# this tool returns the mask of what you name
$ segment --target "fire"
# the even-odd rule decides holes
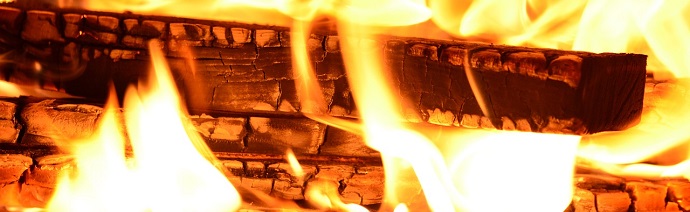
[[[426,1],[368,1],[364,0],[334,1],[227,0],[194,2],[167,0],[151,0],[89,1],[85,6],[89,9],[120,12],[126,10],[151,14],[181,16],[206,19],[228,20],[293,27],[291,41],[297,85],[303,110],[309,118],[365,135],[368,146],[381,152],[385,168],[386,190],[383,209],[402,211],[431,209],[437,211],[561,211],[569,204],[572,196],[572,181],[576,156],[591,161],[595,166],[614,174],[650,177],[687,176],[690,162],[685,156],[674,166],[656,166],[644,164],[618,165],[643,162],[683,144],[690,136],[682,127],[688,124],[687,94],[671,93],[667,98],[677,98],[662,103],[662,107],[647,112],[639,125],[626,131],[604,133],[583,137],[563,135],[551,135],[517,132],[436,128],[425,128],[405,123],[379,57],[381,46],[371,33],[379,27],[411,25],[429,20],[448,33],[465,38],[476,38],[505,44],[604,52],[632,52],[649,54],[649,70],[670,71],[675,78],[689,77],[690,65],[684,59],[690,52],[688,14],[690,3],[681,1],[603,1],[530,0],[506,1],[478,0],[468,1],[432,0]],[[124,146],[121,140],[110,144],[86,145],[72,149],[79,156],[98,162],[94,157],[109,157],[117,163],[105,162],[95,165],[84,162],[83,170],[76,174],[78,181],[65,180],[51,206],[61,210],[69,201],[98,195],[62,195],[82,190],[110,190],[109,194],[144,188],[146,192],[87,201],[93,203],[109,200],[134,201],[136,209],[168,209],[210,206],[231,210],[237,208],[237,193],[207,160],[210,156],[197,153],[209,151],[193,139],[177,141],[194,135],[174,135],[168,132],[187,132],[186,125],[178,119],[183,108],[169,107],[180,103],[175,94],[165,93],[172,87],[166,74],[156,73],[156,86],[146,86],[138,91],[130,89],[125,107],[128,132],[136,158],[128,164],[120,152],[91,155],[82,152],[98,153],[102,149],[113,149],[102,145]],[[338,32],[353,95],[361,116],[361,122],[353,122],[329,116],[306,50],[311,21],[323,14],[335,17],[339,21]],[[357,206],[343,204],[330,181],[317,181],[306,190],[305,196],[321,209],[360,210]],[[113,188],[94,189],[88,184],[101,176],[113,181]],[[162,153],[152,151],[155,141],[165,140],[170,149]],[[102,125],[116,128],[114,115],[105,114]],[[300,169],[293,155],[287,155],[296,173]],[[220,192],[223,199],[206,198],[203,194]],[[197,184],[169,186],[177,180]],[[510,202],[500,206],[491,201],[497,198]],[[186,202],[181,200],[213,201],[219,204]],[[157,59],[156,70],[165,70],[164,63]],[[424,206],[410,204],[420,198],[424,198]],[[136,201],[153,196],[165,198],[142,201]],[[182,203],[179,207],[170,206],[167,202]],[[148,191],[165,191],[154,196]],[[96,177],[85,172],[102,173]],[[181,164],[176,170],[169,164]],[[178,176],[169,181],[164,176]],[[413,180],[416,184],[399,184]],[[158,125],[173,123],[170,127]]]
[[[63,176],[56,189],[55,195],[48,206],[50,211],[232,211],[238,209],[241,202],[238,193],[219,169],[215,166],[216,162],[198,134],[191,133],[189,121],[181,106],[170,74],[157,42],[152,42],[150,46],[152,58],[154,62],[154,71],[148,82],[140,84],[137,88],[131,87],[126,94],[124,113],[125,127],[133,153],[133,158],[125,158],[125,146],[127,140],[123,133],[116,101],[111,98],[101,119],[101,124],[97,133],[91,139],[75,142],[68,150],[74,154],[76,159],[77,171]]]
[[[62,92],[43,89],[38,85],[22,85],[6,81],[0,80],[0,97],[12,97],[14,98],[22,96],[28,96],[50,98],[78,98],[80,97],[73,96]]]
[[[677,58],[688,54],[688,41],[683,37],[688,34],[689,19],[687,11],[690,7],[690,3],[683,1],[641,1],[632,3],[624,0],[601,0],[579,1],[553,0],[521,0],[508,2],[487,0],[464,1],[430,0],[428,5],[433,11],[432,21],[447,32],[463,37],[481,37],[495,42],[513,45],[523,45],[548,48],[568,49],[598,52],[633,52],[649,55],[648,70],[671,73],[676,77],[688,77],[687,71],[689,66]]]

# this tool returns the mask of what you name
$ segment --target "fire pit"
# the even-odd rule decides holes
[[[685,162],[668,167],[685,159],[683,154],[672,153],[672,147],[682,145],[683,135],[663,135],[680,129],[684,115],[669,115],[684,108],[683,80],[659,81],[647,74],[647,56],[639,54],[596,53],[503,45],[466,41],[364,33],[360,29],[382,30],[368,25],[401,25],[419,20],[406,19],[392,24],[383,19],[363,24],[360,19],[343,20],[343,15],[358,11],[336,10],[328,22],[309,23],[316,17],[286,9],[274,24],[247,24],[197,15],[161,13],[118,13],[119,8],[104,8],[92,4],[86,9],[52,7],[38,1],[7,3],[0,6],[0,50],[3,54],[3,82],[0,103],[0,181],[0,204],[13,208],[35,207],[62,210],[113,208],[112,202],[118,202],[122,210],[235,210],[239,208],[265,210],[274,208],[332,210],[504,210],[629,211],[690,210],[687,199],[690,183],[683,179]],[[390,3],[404,9],[408,3]],[[424,8],[406,12],[423,14]],[[38,82],[37,90],[27,82]],[[359,11],[362,17],[375,14]],[[85,98],[63,98],[70,95]]]

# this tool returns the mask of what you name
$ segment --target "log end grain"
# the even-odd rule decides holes
[[[582,80],[579,87],[580,99],[581,102],[588,102],[593,104],[581,104],[580,110],[583,115],[582,120],[589,132],[597,132],[605,130],[622,130],[639,121],[643,107],[644,92],[646,73],[646,55],[626,54],[602,54],[582,59]]]

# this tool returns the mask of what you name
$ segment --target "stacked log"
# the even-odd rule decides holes
[[[97,99],[104,99],[112,81],[120,94],[131,84],[141,79],[152,65],[144,44],[150,39],[162,39],[168,62],[191,108],[228,112],[293,115],[298,114],[301,108],[296,92],[291,57],[290,32],[287,28],[214,21],[64,9],[37,10],[10,4],[0,8],[0,50],[8,54],[7,59],[18,62],[6,68],[6,75],[25,74],[41,78],[72,94]],[[508,46],[462,41],[448,41],[382,36],[380,40],[382,56],[404,114],[410,121],[431,123],[448,126],[494,126],[502,129],[515,127],[527,131],[577,134],[624,129],[640,117],[646,69],[646,56],[634,54],[593,53]],[[352,99],[339,45],[339,36],[330,31],[316,30],[307,40],[307,48],[331,115],[346,117],[357,117],[357,109]],[[488,107],[487,114],[483,114],[473,93],[465,69],[470,67]]]
[[[328,179],[339,186],[341,198],[346,202],[367,205],[379,204],[382,200],[384,175],[379,153],[367,147],[360,136],[301,118],[234,116],[213,117],[204,114],[190,116],[196,128],[230,173],[228,177],[235,185],[258,190],[282,199],[303,200],[305,189],[314,181]],[[50,138],[55,136],[43,132],[63,132],[60,137],[83,137],[92,133],[102,109],[97,105],[80,102],[85,100],[44,100],[25,98],[21,99],[4,99],[1,110],[11,110],[13,117],[20,117],[17,125],[26,130],[20,138],[4,144],[0,151],[6,158],[4,165],[0,166],[7,179],[3,181],[2,192],[10,192],[25,206],[41,207],[49,198],[55,185],[56,177],[61,171],[73,168],[72,156],[58,149]],[[624,178],[579,169],[574,179],[575,191],[572,204],[566,211],[682,211],[689,210],[690,181],[680,179],[651,180]],[[672,83],[656,83],[648,82],[646,91],[645,110],[654,109],[655,99],[663,98],[664,94],[683,88]],[[289,148],[293,149],[305,172],[303,176],[296,176],[285,159],[285,151]]]
[[[150,39],[162,39],[167,60],[194,115],[190,117],[199,132],[230,173],[229,179],[236,185],[261,191],[283,199],[303,200],[305,188],[318,180],[327,180],[339,185],[339,193],[345,202],[369,205],[381,203],[383,192],[383,169],[378,153],[365,145],[360,136],[308,119],[302,115],[291,65],[290,34],[287,28],[191,19],[98,12],[73,9],[35,8],[7,4],[0,7],[0,53],[6,53],[13,64],[4,64],[1,70],[4,76],[30,75],[72,94],[102,101],[108,92],[108,84],[112,81],[121,95],[128,84],[137,82],[151,66],[145,43]],[[385,65],[401,101],[402,111],[410,122],[450,127],[487,128],[555,133],[582,134],[624,129],[637,120],[650,101],[644,103],[646,56],[633,54],[604,54],[518,47],[459,41],[447,41],[381,36],[381,47]],[[0,162],[0,193],[6,200],[0,204],[42,207],[52,194],[57,174],[73,167],[71,156],[56,148],[60,141],[91,135],[102,111],[99,104],[86,100],[48,100],[20,98],[0,100],[0,152],[3,158]],[[689,210],[690,181],[682,180],[655,181],[580,173],[575,177],[576,192],[572,204],[566,211],[632,211]],[[352,99],[336,33],[316,30],[308,39],[308,50],[331,115],[357,119],[357,109]],[[471,74],[476,75],[490,110],[488,115],[483,114],[471,89],[465,67],[471,67]],[[283,158],[288,147],[295,152],[306,173],[303,177],[295,176]],[[646,92],[654,92],[657,83],[648,83]]]

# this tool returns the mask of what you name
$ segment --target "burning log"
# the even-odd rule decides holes
[[[306,174],[302,177],[297,177],[287,163],[281,162],[268,163],[257,161],[223,160],[223,164],[232,174],[229,178],[235,185],[258,190],[280,198],[298,200],[304,199],[304,189],[318,180],[328,180],[339,184],[341,188],[340,195],[344,202],[368,205],[381,203],[383,191],[383,168],[379,165],[329,164],[321,162],[317,165],[303,165]],[[576,187],[572,205],[565,211],[686,211],[690,207],[687,203],[690,192],[690,182],[683,180],[650,181],[629,179],[602,175],[579,174],[573,179]],[[71,157],[64,155],[53,155],[37,158],[35,163],[27,156],[10,154],[2,156],[3,162],[1,167],[2,173],[15,173],[4,180],[0,191],[10,197],[14,197],[25,206],[42,207],[52,194],[57,175],[64,170],[71,169]],[[21,183],[21,187],[16,186]]]
[[[14,72],[34,73],[34,61],[41,65],[41,76],[46,81],[54,82],[71,94],[104,99],[109,81],[115,82],[119,93],[123,93],[126,85],[137,81],[150,67],[144,41],[152,38],[163,40],[171,68],[177,75],[192,108],[201,109],[210,104],[209,110],[257,114],[294,114],[300,111],[300,104],[294,87],[289,34],[288,28],[165,17],[61,9],[33,10],[10,4],[14,7],[0,7],[0,50],[13,52],[11,59],[28,63],[9,68]],[[596,54],[581,52],[526,48],[459,41],[447,41],[394,37],[381,37],[383,59],[402,100],[403,111],[411,121],[422,121],[449,126],[493,127],[504,129],[575,134],[624,129],[639,118],[641,112],[645,74],[646,56],[631,54]],[[328,32],[316,31],[308,40],[309,53],[332,115],[351,117],[358,116],[351,97],[338,42],[338,36]],[[470,88],[464,69],[467,65],[478,78],[490,111],[485,118]]]
[[[228,171],[228,177],[235,185],[254,189],[283,199],[304,200],[304,190],[313,183],[326,181],[338,184],[340,197],[346,202],[368,205],[381,203],[383,192],[383,169],[378,153],[366,146],[359,136],[327,126],[308,121],[304,118],[228,116],[216,118],[207,115],[191,116],[194,124]],[[20,123],[26,131],[18,143],[2,145],[2,153],[7,154],[7,164],[20,164],[9,166],[0,166],[4,173],[9,173],[3,192],[12,192],[27,206],[42,206],[52,193],[57,175],[62,171],[72,168],[72,157],[50,146],[56,144],[51,142],[35,143],[32,133],[40,133],[42,138],[50,138],[43,131],[55,130],[52,126],[62,127],[59,131],[70,132],[74,129],[92,129],[96,126],[87,126],[77,121],[99,113],[100,107],[84,104],[68,104],[79,100],[58,100],[52,101],[22,100],[4,106],[17,108],[21,118]],[[594,173],[579,169],[574,181],[576,188],[570,211],[655,211],[664,210],[677,211],[690,209],[687,198],[690,193],[690,181],[678,179],[649,180],[615,177],[600,173]],[[645,109],[655,108],[655,99],[675,86],[670,83],[647,83]],[[305,173],[297,176],[285,161],[284,154],[288,147],[294,149]],[[68,134],[75,136],[87,136],[92,130],[83,130],[83,134]],[[88,123],[98,122],[91,119]]]

